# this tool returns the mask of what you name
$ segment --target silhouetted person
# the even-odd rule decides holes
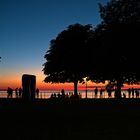
[[[100,98],[104,97],[103,96],[103,89],[101,87],[100,92]]]
[[[54,93],[53,96],[53,98],[56,98],[56,93]]]
[[[54,97],[53,94],[53,92],[50,97],[52,99]]]
[[[126,94],[124,92],[123,94],[123,98],[126,98]]]
[[[39,95],[39,89],[37,87],[36,92],[37,98]]]
[[[60,92],[59,94],[58,92],[57,96],[60,100],[61,97]]]
[[[15,95],[17,99],[18,97],[18,88],[15,89]]]
[[[51,95],[51,99],[55,99],[57,97],[56,94],[57,93],[52,93]]]
[[[10,94],[10,88],[8,86],[7,91],[7,98],[9,98]]]
[[[69,96],[70,98],[74,98],[74,96],[73,92],[69,92]]]
[[[8,86],[7,93],[8,93],[7,98],[11,97],[12,99],[13,93],[13,89],[9,87]]]
[[[112,93],[110,86],[107,87],[108,97],[111,98],[112,97],[111,93]]]
[[[131,98],[131,90],[132,89],[128,88],[128,98]]]
[[[132,86],[132,98],[134,98],[134,88]]]
[[[115,97],[116,99],[117,97],[117,92],[118,94],[117,89],[116,87],[114,91]]]
[[[135,90],[136,96],[136,98],[139,98],[139,91],[137,90]]]
[[[98,90],[98,88],[96,86],[94,93],[95,91],[95,98],[97,98]]]
[[[81,100],[82,96],[80,92],[79,93],[78,95]]]
[[[21,97],[22,93],[22,88],[19,88],[19,97]]]
[[[64,89],[61,90],[62,98],[65,98],[65,93]]]

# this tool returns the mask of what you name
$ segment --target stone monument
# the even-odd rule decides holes
[[[28,99],[26,100],[30,99],[34,99],[35,97],[36,83],[36,76],[35,75],[23,74],[22,79],[22,87],[23,91],[22,96],[23,99]]]

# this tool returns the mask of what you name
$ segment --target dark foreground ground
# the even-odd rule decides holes
[[[14,99],[0,99],[0,140],[6,140],[4,139],[15,140],[37,140],[35,139],[42,140],[122,140],[126,140],[130,139],[131,140],[140,139],[140,99],[123,99],[119,100],[113,99],[104,99],[84,100],[86,99],[78,100],[50,100],[52,99],[44,100],[25,101]]]

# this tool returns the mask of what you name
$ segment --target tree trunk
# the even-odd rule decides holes
[[[77,79],[75,82],[74,80],[74,96],[77,97],[78,97],[77,89],[78,81]]]
[[[121,91],[122,83],[120,79],[118,79],[117,82],[117,94],[114,96],[117,98],[121,98]]]

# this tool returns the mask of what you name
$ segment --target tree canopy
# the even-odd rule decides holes
[[[120,93],[120,89],[124,82],[130,84],[135,83],[139,83],[140,81],[140,77],[139,72],[140,70],[138,65],[140,60],[139,56],[140,24],[139,22],[140,18],[140,1],[136,0],[133,1],[131,0],[126,1],[122,0],[113,0],[109,2],[104,6],[100,5],[100,9],[101,17],[104,20],[96,27],[95,34],[95,39],[96,45],[103,51],[100,51],[98,58],[98,62],[97,69],[97,73],[93,73],[91,78],[95,81],[103,81],[107,80],[115,82],[119,92],[119,96],[121,96]],[[94,65],[94,61],[93,59],[93,63]]]
[[[102,19],[102,22],[96,26],[97,27],[93,30],[91,25],[87,25],[75,24],[68,26],[68,28],[60,33],[55,39],[51,40],[50,47],[45,56],[46,62],[43,70],[46,77],[44,81],[47,82],[62,82],[60,83],[69,82],[73,82],[74,84],[75,94],[77,94],[77,87],[78,81],[82,82],[84,77],[89,76],[89,78],[95,82],[105,82],[105,80],[112,82],[116,85],[118,93],[117,97],[121,97],[121,87],[125,83],[131,84],[135,83],[136,84],[140,83],[140,70],[139,66],[140,59],[139,55],[140,35],[140,0],[112,0],[105,5],[99,4],[100,11],[100,15]]]
[[[100,11],[100,15],[103,20],[103,22],[107,24],[110,24],[115,23],[113,24],[120,23],[133,23],[140,22],[140,1],[138,0],[111,0],[105,5],[99,4]]]
[[[87,73],[87,68],[86,63],[88,55],[87,52],[88,40],[90,40],[93,34],[92,26],[90,25],[73,24],[73,25],[68,26],[68,28],[64,30],[60,33],[58,35],[55,39],[51,40],[50,47],[50,48],[45,55],[46,63],[44,64],[44,68],[43,70],[46,77],[44,81],[47,82],[57,83],[72,82],[74,83],[74,87],[75,95],[77,94],[77,87],[78,81],[81,82],[82,82],[84,77],[86,77]]]

